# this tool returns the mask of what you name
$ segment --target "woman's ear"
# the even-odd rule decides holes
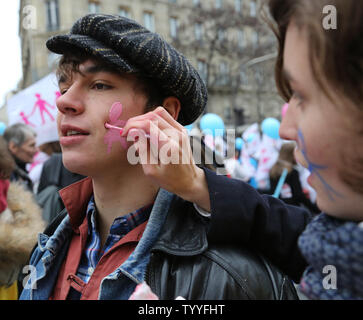
[[[178,98],[170,96],[163,100],[163,106],[174,119],[177,120],[178,117],[181,109],[181,104]]]
[[[10,141],[8,145],[9,150],[12,154],[16,154],[16,151],[17,153],[19,147],[12,141]]]

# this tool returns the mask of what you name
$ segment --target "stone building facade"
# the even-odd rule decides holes
[[[273,72],[276,53],[276,45],[273,35],[259,18],[259,0],[231,0],[68,0],[21,0],[19,32],[21,40],[23,75],[19,90],[25,88],[46,75],[54,69],[58,56],[46,50],[45,43],[50,36],[61,33],[66,33],[77,19],[88,13],[97,13],[118,14],[132,18],[151,30],[160,34],[186,55],[186,56],[205,79],[209,70],[208,83],[209,99],[207,111],[219,114],[225,121],[227,127],[240,127],[249,123],[260,121],[269,116],[279,118],[283,101],[279,98],[275,88]],[[215,47],[210,45],[214,38],[223,43],[226,49],[213,51]],[[227,17],[224,21],[216,22],[223,14]],[[232,26],[232,15],[237,22]],[[207,33],[212,30],[216,34],[210,33],[207,40]]]

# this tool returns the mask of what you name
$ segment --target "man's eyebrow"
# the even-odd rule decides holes
[[[96,64],[97,65],[92,65],[88,67],[84,70],[82,71],[78,70],[77,72],[84,76],[86,75],[84,74],[95,74],[101,72],[105,72],[113,74],[118,74],[118,72],[111,66]],[[69,78],[68,75],[64,74],[59,75],[58,84],[65,83],[67,82]]]
[[[106,72],[110,73],[117,74],[117,72],[114,67],[104,65],[100,65],[96,64],[88,67],[82,72],[85,73],[93,74],[101,72]]]

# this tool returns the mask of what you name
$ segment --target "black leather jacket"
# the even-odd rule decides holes
[[[222,246],[208,245],[207,234],[209,219],[203,218],[195,209],[193,204],[178,197],[174,197],[165,223],[158,239],[151,251],[151,257],[146,272],[145,279],[153,291],[161,300],[174,300],[178,295],[188,300],[286,300],[294,300],[298,298],[295,288],[291,280],[260,255],[239,246],[222,245]],[[54,231],[67,213],[64,209],[46,229],[44,233],[50,236]]]
[[[19,182],[29,191],[33,193],[33,183],[28,174],[25,170],[17,165],[15,169],[12,173],[10,179],[10,181],[15,181]]]
[[[197,212],[192,204],[176,197],[171,207],[165,224],[158,241],[154,246],[146,274],[146,280],[155,294],[162,299],[174,299],[179,295],[188,300],[192,300],[259,299],[269,300],[298,299],[295,289],[290,279],[284,275],[264,258],[255,252],[236,246],[209,246],[206,237],[209,220],[204,218]]]

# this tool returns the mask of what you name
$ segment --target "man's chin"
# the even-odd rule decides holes
[[[80,159],[78,158],[68,157],[64,155],[62,159],[64,167],[71,172],[83,175],[88,175],[84,172],[87,171],[84,162],[80,161]]]

